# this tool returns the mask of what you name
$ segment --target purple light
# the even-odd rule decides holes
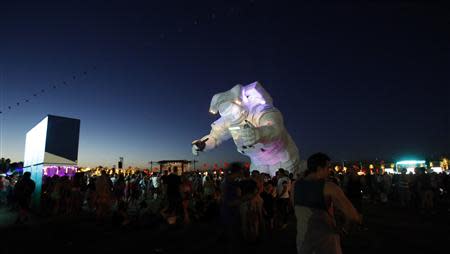
[[[266,104],[266,102],[261,94],[258,90],[253,87],[252,87],[248,89],[244,89],[243,95],[243,101],[252,105],[262,104]]]
[[[77,167],[73,166],[44,166],[43,173],[46,176],[52,177],[55,175],[57,175],[61,177],[63,176],[67,176],[71,177],[74,176],[77,171]]]
[[[248,99],[246,95],[246,89],[244,89],[246,88],[242,89],[242,99],[244,103],[247,103],[248,101]]]

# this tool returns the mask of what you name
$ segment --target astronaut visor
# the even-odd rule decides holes
[[[231,102],[223,102],[219,107],[219,112],[221,116],[227,118],[232,119],[239,118],[242,111],[241,107]]]

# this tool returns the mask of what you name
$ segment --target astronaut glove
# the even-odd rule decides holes
[[[210,140],[207,138],[203,140],[196,140],[192,142],[192,151],[193,155],[198,156],[200,151],[203,151],[205,149],[206,145],[206,141]]]
[[[246,127],[248,128],[243,128],[240,133],[242,141],[244,146],[250,146],[254,145],[259,142],[260,138],[259,130],[257,128],[253,127]]]

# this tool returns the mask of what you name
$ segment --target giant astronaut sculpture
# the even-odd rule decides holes
[[[250,170],[256,170],[274,175],[279,168],[283,168],[290,172],[297,172],[299,169],[299,152],[294,142],[284,126],[283,119],[281,112],[273,106],[272,98],[257,81],[247,86],[236,85],[231,90],[214,95],[211,102],[210,108],[210,112],[214,114],[219,113],[221,117],[211,125],[212,128],[210,134],[192,143],[192,151],[195,156],[201,151],[207,151],[215,148],[228,139],[232,138],[239,152],[250,157],[251,161],[251,165]]]

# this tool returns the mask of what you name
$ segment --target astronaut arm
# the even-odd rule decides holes
[[[215,135],[210,133],[210,134],[203,137],[202,140],[204,140],[208,139],[205,143],[205,148],[201,151],[208,151],[213,149],[217,147],[221,142],[220,143],[220,138]]]
[[[226,124],[225,123],[225,122],[220,119],[216,121],[210,126],[212,127],[209,135],[204,136],[204,137],[200,140],[205,141],[205,146],[203,150],[204,151],[212,150],[218,146],[223,142],[231,138],[231,134],[230,134]]]
[[[263,144],[272,142],[273,141],[279,138],[280,135],[285,131],[282,114],[278,111],[273,111],[275,112],[269,112],[263,115],[260,120],[259,123],[258,131],[259,135],[259,142],[263,143]]]

